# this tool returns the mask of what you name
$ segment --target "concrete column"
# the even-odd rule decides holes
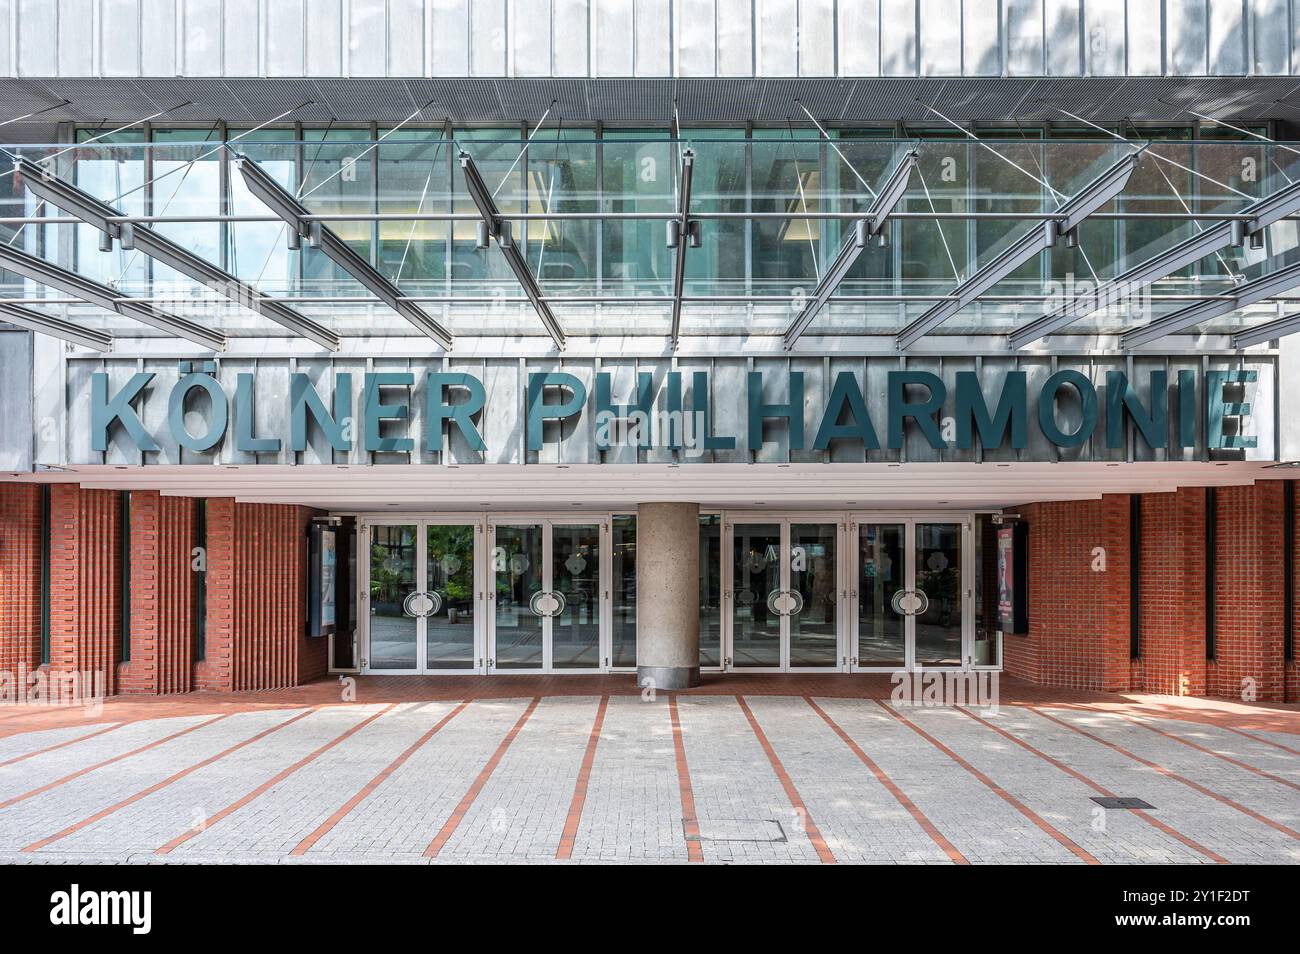
[[[637,531],[637,621],[638,685],[650,678],[657,689],[679,689],[700,685],[699,650],[699,557],[698,536],[699,505],[691,503],[643,503],[638,506]]]

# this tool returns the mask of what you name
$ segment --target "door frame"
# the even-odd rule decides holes
[[[829,673],[845,671],[845,630],[847,602],[845,555],[845,512],[839,511],[723,511],[721,567],[723,595],[722,623],[723,637],[721,671],[749,673]],[[837,663],[830,666],[790,667],[790,627],[788,615],[781,615],[780,640],[780,665],[776,667],[739,667],[734,664],[734,591],[734,529],[735,525],[774,524],[779,527],[781,557],[780,570],[780,587],[784,592],[790,589],[791,524],[828,524],[836,529],[836,614],[837,622],[836,651]]]
[[[484,571],[483,618],[483,672],[499,676],[551,674],[602,674],[610,671],[609,661],[612,654],[611,633],[612,514],[602,511],[579,513],[531,512],[523,513],[493,513],[486,516],[482,563]],[[554,546],[553,531],[556,526],[596,526],[598,530],[598,654],[596,667],[572,668],[555,668],[553,664],[553,617],[544,617],[542,631],[543,663],[541,667],[525,669],[500,669],[495,666],[496,612],[494,553],[496,546],[496,527],[501,526],[538,525],[542,530],[542,584],[548,592],[554,583]]]
[[[481,514],[442,514],[432,515],[412,513],[358,517],[357,530],[358,549],[357,570],[358,641],[360,645],[358,671],[363,674],[388,675],[460,675],[485,673],[485,591],[484,580],[485,522]],[[371,528],[375,526],[416,526],[419,539],[416,554],[416,579],[420,587],[416,592],[422,592],[427,580],[427,527],[432,526],[473,526],[475,530],[473,569],[475,595],[473,621],[474,634],[473,665],[469,667],[429,669],[427,665],[427,623],[425,618],[416,617],[416,667],[412,669],[377,669],[370,665],[370,588]]]
[[[974,513],[963,511],[855,511],[848,514],[845,531],[848,557],[847,577],[848,607],[846,618],[846,672],[891,673],[901,671],[967,671],[973,668],[975,620],[974,589]],[[960,661],[958,666],[918,666],[915,656],[915,615],[904,616],[904,663],[902,667],[894,666],[863,666],[855,662],[859,636],[858,585],[861,570],[858,538],[861,525],[894,524],[903,526],[905,569],[903,582],[906,589],[914,589],[916,580],[916,527],[920,524],[947,524],[960,526],[962,588],[961,593],[962,613]]]

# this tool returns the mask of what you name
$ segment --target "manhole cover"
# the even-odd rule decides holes
[[[1093,801],[1107,809],[1128,810],[1153,810],[1154,806],[1139,798],[1129,797],[1091,797]]]
[[[703,818],[698,820],[699,840],[704,842],[786,843],[788,839],[779,821],[772,819],[747,819]]]

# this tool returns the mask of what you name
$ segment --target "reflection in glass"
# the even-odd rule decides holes
[[[961,665],[962,631],[962,581],[961,550],[962,528],[960,524],[918,523],[915,529],[916,590],[929,601],[915,619],[915,661],[918,666]]]
[[[582,669],[599,667],[600,605],[599,527],[595,525],[555,525],[552,531],[552,592],[561,599],[562,610],[551,621],[552,663],[555,669]]]
[[[789,615],[789,667],[834,667],[838,662],[837,525],[823,524],[792,524],[790,530],[790,592],[798,597],[794,608]]]
[[[530,602],[535,594],[541,592],[543,579],[542,548],[543,529],[540,525],[496,526],[493,557],[495,594],[494,649],[495,669],[540,669],[543,665],[543,619],[533,611]]]
[[[426,592],[433,596],[436,611],[426,619],[427,669],[468,669],[474,667],[474,551],[475,529],[472,525],[432,525],[427,528],[427,581]]]
[[[716,514],[699,516],[699,583],[700,599],[699,614],[700,666],[705,667],[721,667],[722,550],[721,517]]]
[[[905,662],[905,619],[892,606],[893,597],[905,588],[904,524],[862,524],[858,532],[859,561],[858,598],[858,665],[864,667],[904,666]]]
[[[781,666],[781,617],[769,604],[769,599],[780,594],[781,568],[780,564],[781,534],[779,524],[736,524],[734,528],[733,573],[733,664],[736,668],[777,667]]]
[[[612,520],[612,642],[611,665],[615,667],[634,667],[637,663],[636,628],[637,624],[636,545],[636,517],[632,515],[617,515]]]
[[[417,554],[416,543],[417,527],[413,525],[375,525],[372,529],[370,561],[370,668],[381,670],[407,670],[417,668],[417,619],[405,613],[404,602],[409,595],[417,591],[416,576]]]

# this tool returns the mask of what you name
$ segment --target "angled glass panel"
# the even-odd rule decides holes
[[[617,216],[643,212],[664,214],[674,210],[676,144],[668,142],[667,130],[605,130],[600,145],[602,185],[601,211]],[[603,293],[617,296],[662,295],[671,292],[672,258],[666,244],[664,221],[645,219],[612,218],[601,223],[601,272]]]

